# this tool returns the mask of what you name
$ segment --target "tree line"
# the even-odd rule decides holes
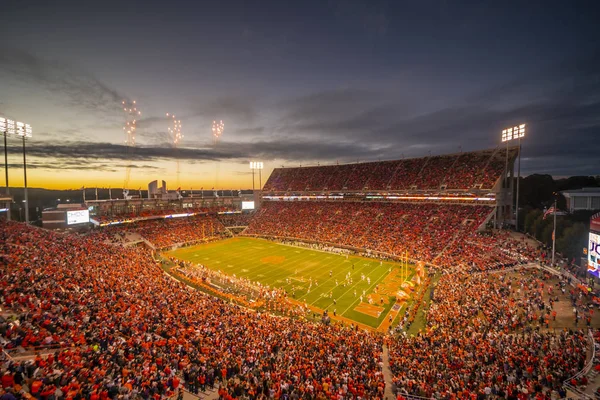
[[[549,175],[534,174],[521,179],[520,188],[520,199],[521,211],[519,215],[519,230],[527,233],[534,237],[549,248],[552,246],[553,216],[549,215],[546,219],[543,218],[544,210],[552,206],[555,198],[554,193],[558,193],[557,198],[557,205],[559,210],[566,211],[566,201],[559,191],[580,189],[584,187],[600,187],[600,176],[577,176],[560,179],[554,179]],[[588,211],[577,211],[571,214],[567,213],[557,215],[556,235],[556,251],[571,260],[584,256],[583,249],[588,246],[589,224],[590,217],[599,210],[592,210]]]

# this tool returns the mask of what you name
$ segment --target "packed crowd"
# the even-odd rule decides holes
[[[564,330],[557,332],[540,329],[548,326],[553,305],[552,301],[544,298],[543,293],[558,290],[547,283],[548,277],[542,272],[524,271],[513,277],[506,274],[468,274],[456,270],[443,275],[436,287],[434,298],[427,313],[427,329],[413,338],[402,334],[389,340],[390,364],[394,377],[394,390],[400,393],[446,399],[463,398],[547,399],[564,397],[562,383],[583,368],[585,362],[587,345],[585,332]]]
[[[458,266],[465,270],[476,271],[480,271],[511,266],[530,262],[538,259],[538,250],[530,245],[523,239],[519,240],[512,237],[508,231],[489,231],[482,233],[474,233],[454,242],[435,262],[444,267],[451,267]]]
[[[410,258],[443,267],[463,265],[468,269],[479,270],[511,265],[524,261],[521,252],[509,250],[514,241],[503,235],[484,236],[477,233],[477,229],[493,209],[485,206],[449,205],[422,203],[311,202],[265,202],[244,233],[251,235],[297,239],[370,250],[389,255],[402,256],[407,252]]]
[[[227,236],[226,230],[222,223],[210,216],[204,215],[195,215],[197,216],[173,218],[145,220],[131,223],[103,227],[92,232],[91,235],[98,240],[115,243],[126,242],[126,238],[132,234],[136,234],[152,243],[158,250],[180,244],[186,244],[195,243],[216,238],[221,238]]]
[[[58,234],[20,224],[0,221],[0,274],[0,297],[3,310],[17,316],[4,331],[5,348],[56,347],[56,352],[29,362],[10,361],[3,363],[0,371],[13,396],[20,398],[31,396],[37,399],[105,399],[164,398],[170,396],[182,384],[192,391],[211,383],[217,386],[222,397],[276,398],[345,397],[382,398],[384,387],[381,366],[382,338],[347,327],[315,324],[253,312],[192,290],[165,275],[146,252],[136,249],[107,245],[91,238]]]
[[[247,212],[239,212],[235,213],[219,214],[217,216],[218,220],[226,227],[232,227],[247,226],[255,213]]]
[[[443,187],[447,189],[469,189],[474,188],[491,189],[501,176],[505,168],[507,153],[509,159],[513,160],[517,153],[515,149],[505,150],[499,149],[402,160],[312,167],[284,168],[275,168],[262,190],[269,191],[294,191],[349,190],[353,191],[366,190],[406,190],[410,189],[427,190],[438,190]]]
[[[152,219],[152,217],[161,217],[185,213],[188,214],[205,214],[211,212],[219,212],[230,211],[230,208],[226,207],[198,207],[190,208],[192,207],[184,208],[146,208],[140,209],[136,206],[134,211],[126,212],[116,212],[113,216],[113,214],[100,215],[92,216],[93,219],[102,224],[109,223],[113,223],[126,221]]]

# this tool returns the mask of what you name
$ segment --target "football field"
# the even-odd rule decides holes
[[[413,265],[403,269],[401,264],[353,256],[341,255],[271,242],[266,240],[246,237],[238,237],[220,241],[179,249],[165,253],[165,255],[197,264],[201,264],[208,268],[263,284],[284,289],[290,298],[328,312],[333,315],[334,310],[338,315],[374,328],[379,327],[395,304],[395,296],[403,282],[414,275]]]

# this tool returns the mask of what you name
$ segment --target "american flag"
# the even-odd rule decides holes
[[[555,210],[554,206],[551,207],[544,212],[543,220],[544,220],[548,217],[547,216],[552,214],[556,211]]]

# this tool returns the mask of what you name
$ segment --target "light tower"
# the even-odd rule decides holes
[[[137,107],[136,101],[129,102],[124,100],[122,102],[123,110],[126,117],[125,124],[122,129],[125,131],[126,137],[125,143],[127,148],[127,161],[126,170],[123,188],[124,197],[126,197],[128,190],[127,188],[129,184],[131,169],[131,158],[136,142],[135,138],[137,119],[141,114],[141,111]]]
[[[167,112],[166,115],[169,120],[168,132],[172,140],[174,148],[177,153],[176,156],[177,168],[176,172],[177,180],[177,186],[180,187],[180,165],[179,156],[177,150],[179,144],[183,138],[181,131],[181,120],[177,120],[175,115]]]
[[[29,211],[28,192],[27,177],[26,154],[26,139],[32,138],[32,127],[28,124],[22,122],[16,121],[2,117],[0,117],[0,132],[2,132],[4,136],[5,156],[5,168],[6,190],[7,197],[9,194],[8,167],[7,150],[7,137],[8,135],[20,137],[22,139],[23,159],[24,185],[24,198],[23,202],[25,205],[25,219],[26,223],[29,223]],[[8,207],[7,214],[7,219],[10,220],[10,207]]]
[[[261,172],[264,167],[264,166],[263,162],[259,162],[251,161],[249,165],[251,170],[252,170],[252,182],[253,180],[252,186],[253,192],[255,189],[255,184],[254,186],[255,181],[254,177],[255,173],[255,169],[259,171],[259,190],[263,189],[262,188],[262,185]]]
[[[515,227],[518,232],[518,228],[519,200],[520,176],[521,152],[521,138],[525,137],[526,128],[526,124],[520,124],[520,125],[509,128],[502,130],[502,142],[507,142],[506,157],[506,172],[508,177],[508,142],[512,140],[518,139],[518,174],[517,181],[516,200],[515,223]]]
[[[8,129],[8,121],[5,117],[0,117],[0,130],[3,134],[4,140],[4,149],[5,171],[6,195],[8,196],[10,194],[9,185],[8,162],[7,138],[8,134],[9,134]],[[10,220],[10,210],[8,213],[8,220]],[[14,123],[12,125],[14,128]]]

